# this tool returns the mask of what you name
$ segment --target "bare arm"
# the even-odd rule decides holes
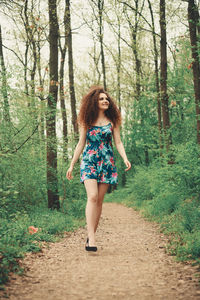
[[[120,127],[118,126],[113,129],[113,136],[116,148],[117,148],[117,150],[124,161],[124,162],[127,167],[128,168],[124,170],[127,171],[131,168],[131,164],[128,160],[124,147],[124,146],[121,140],[120,133]]]
[[[69,178],[69,180],[73,178],[72,176],[72,172],[75,164],[79,158],[84,148],[86,140],[86,135],[87,129],[86,129],[82,127],[80,129],[80,135],[78,143],[75,149],[74,153],[69,169],[67,171],[66,176],[68,180]]]

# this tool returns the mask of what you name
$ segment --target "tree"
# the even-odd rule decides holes
[[[68,63],[69,81],[70,99],[71,103],[72,121],[72,123],[75,134],[78,134],[77,114],[76,111],[76,99],[75,95],[74,78],[73,59],[72,37],[71,24],[70,2],[70,1],[71,0],[66,0],[65,2],[66,6],[65,19],[65,29],[67,36],[68,56]]]
[[[59,45],[61,57],[60,60],[60,69],[59,73],[60,79],[60,95],[61,111],[63,127],[62,134],[63,132],[63,157],[65,161],[67,157],[67,145],[68,141],[67,130],[67,116],[65,103],[64,90],[64,71],[65,61],[67,49],[67,40],[68,30],[67,21],[68,13],[67,6],[65,6],[64,19],[65,31],[64,40],[64,44],[62,48],[61,39],[61,35],[59,38]]]
[[[106,76],[105,59],[104,53],[103,40],[103,16],[104,4],[104,0],[98,0],[98,14],[99,32],[99,36],[100,48],[101,60],[103,76],[103,83],[105,91],[107,89]]]
[[[2,84],[2,88],[3,104],[3,120],[9,125],[11,121],[10,114],[9,104],[8,100],[7,83],[6,70],[3,53],[3,46],[2,39],[1,24],[0,26],[0,58],[1,70]]]
[[[49,18],[49,45],[50,49],[49,68],[50,68],[49,73],[50,78],[48,102],[47,103],[46,127],[47,139],[47,181],[48,203],[48,207],[52,209],[60,208],[58,193],[57,167],[57,153],[56,130],[56,110],[58,91],[58,40],[59,32],[57,16],[57,9],[56,0],[48,0]]]
[[[141,10],[139,12],[139,0],[135,0],[135,7],[134,7],[130,5],[126,2],[121,1],[121,3],[122,3],[130,9],[134,14],[134,18],[133,18],[129,16],[128,12],[126,12],[126,15],[129,26],[131,31],[132,45],[132,49],[134,56],[135,61],[136,81],[136,99],[138,100],[140,99],[141,87],[141,62],[139,58],[138,43],[138,27],[140,19],[144,5],[144,0],[141,6]],[[134,23],[132,20],[134,19]]]
[[[167,83],[167,42],[166,29],[165,8],[165,0],[160,0],[160,28],[161,32],[160,49],[161,64],[160,83],[161,98],[162,106],[163,126],[165,136],[166,146],[167,151],[169,150],[170,140],[170,138],[168,130],[170,128],[169,109],[168,104]]]
[[[199,145],[200,143],[200,59],[198,49],[198,43],[199,43],[198,39],[198,35],[200,35],[199,24],[200,20],[199,19],[198,12],[198,8],[195,3],[194,0],[189,0],[188,3],[188,19],[189,27],[190,39],[192,55],[193,60],[192,64],[193,76],[194,87],[195,99],[196,114],[197,126],[197,141]]]
[[[158,52],[156,38],[155,26],[154,17],[152,6],[150,0],[148,0],[149,9],[151,17],[152,27],[153,46],[154,48],[154,57],[155,75],[155,80],[157,96],[157,109],[158,121],[158,125],[160,144],[160,148],[162,148],[162,121],[161,110],[160,91],[159,77],[158,58],[159,54]]]
[[[103,81],[103,85],[105,90],[107,89],[106,70],[105,56],[104,49],[104,26],[103,22],[104,4],[104,0],[99,0],[97,1],[93,0],[89,0],[90,5],[92,10],[92,13],[95,19],[98,26],[97,32],[96,35],[98,39],[100,47],[101,68],[102,69]],[[99,58],[96,59],[95,56],[97,55],[94,55],[94,60],[96,65],[97,73],[99,74],[98,66]],[[94,28],[90,26],[89,26],[92,32],[94,33]],[[92,26],[95,26],[93,21],[95,20],[92,20]],[[86,22],[87,24],[89,23],[87,22]]]

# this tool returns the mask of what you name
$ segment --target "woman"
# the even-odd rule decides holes
[[[127,167],[125,171],[128,171],[131,167],[131,165],[127,158],[120,136],[121,115],[119,110],[110,96],[102,87],[97,86],[90,89],[89,93],[83,97],[79,114],[80,136],[79,141],[77,145],[69,168],[66,175],[67,179],[69,180],[73,179],[72,172],[75,164],[79,158],[85,146],[85,143],[87,143],[86,147],[83,153],[83,158],[81,162],[81,182],[84,183],[87,194],[86,217],[88,236],[85,249],[88,251],[98,251],[95,242],[95,233],[97,229],[102,210],[102,205],[105,194],[110,184],[117,184],[117,172],[113,157],[112,140],[112,134],[117,149]]]

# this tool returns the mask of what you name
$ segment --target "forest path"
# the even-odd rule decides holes
[[[51,243],[49,249],[45,247],[41,253],[27,255],[24,261],[27,270],[24,276],[13,276],[7,287],[8,299],[33,300],[85,300],[83,299],[101,300],[122,299],[127,300],[131,299],[136,300],[148,300],[167,299],[171,300],[180,299],[200,299],[200,286],[198,286],[198,280],[195,276],[195,269],[189,265],[175,262],[173,258],[165,253],[164,245],[166,244],[165,237],[159,233],[158,226],[145,220],[134,210],[115,203],[105,203],[103,206],[103,212],[102,217],[96,237],[98,249],[97,253],[87,253],[84,248],[86,237],[86,228],[81,228],[74,232],[66,235],[63,239],[56,243]]]

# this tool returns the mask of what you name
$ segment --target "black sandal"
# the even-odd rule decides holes
[[[97,251],[97,247],[95,246],[89,246],[89,238],[87,238],[85,248],[86,251],[91,251],[96,252]]]

